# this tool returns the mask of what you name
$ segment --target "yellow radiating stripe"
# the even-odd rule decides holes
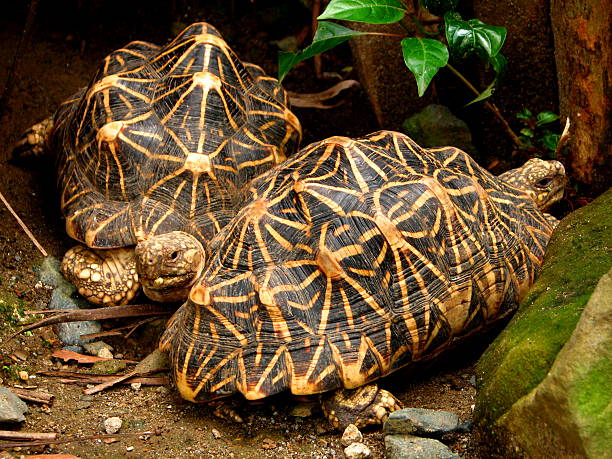
[[[316,291],[316,292],[306,305],[289,300],[287,300],[287,304],[291,306],[293,308],[304,311],[307,311],[312,309],[318,300],[319,296],[320,298],[321,293],[320,291]]]
[[[227,357],[221,360],[213,369],[209,370],[200,383],[194,391],[194,395],[195,394],[199,393],[207,382],[215,375],[218,370],[224,366],[242,351],[238,348],[230,353]]]
[[[289,251],[293,249],[293,245],[286,239],[275,230],[270,224],[266,223],[264,226],[272,237],[284,248]]]
[[[317,334],[324,336],[327,325],[329,314],[332,306],[331,303],[331,296],[333,289],[330,277],[326,277],[326,281],[325,296],[322,309],[320,312],[320,320],[319,325],[317,330]]]
[[[354,320],[352,307],[344,288],[340,288],[340,292],[343,300],[342,305],[344,309],[348,327],[354,330]]]
[[[262,385],[267,382],[267,378],[271,371],[272,371],[278,360],[286,350],[286,346],[283,344],[278,348],[273,357],[266,367],[266,368],[262,373],[259,379],[257,384],[253,390],[260,393]]]

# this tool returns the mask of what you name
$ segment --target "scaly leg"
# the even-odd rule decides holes
[[[123,305],[129,302],[136,294],[140,288],[133,248],[104,249],[98,250],[89,248],[81,244],[70,249],[65,255],[62,262],[62,272],[67,279],[74,284],[80,294],[92,303],[107,306]]]

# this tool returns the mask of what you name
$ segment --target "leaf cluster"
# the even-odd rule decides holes
[[[279,81],[283,79],[291,69],[300,62],[330,49],[354,37],[368,35],[390,35],[374,32],[357,31],[336,23],[329,20],[343,20],[374,24],[400,23],[405,26],[407,16],[411,17],[421,35],[428,36],[405,36],[400,43],[404,61],[416,79],[419,96],[423,95],[440,68],[449,65],[449,59],[461,61],[475,56],[492,67],[496,75],[492,83],[471,103],[486,99],[492,95],[506,67],[506,60],[500,52],[506,37],[505,27],[490,26],[477,19],[464,20],[456,10],[459,0],[420,0],[421,5],[434,14],[443,18],[437,33],[431,34],[425,31],[417,16],[412,14],[401,0],[331,0],[327,7],[319,17],[318,27],[311,45],[296,53],[284,52],[279,53]]]
[[[560,139],[560,135],[549,129],[550,125],[559,119],[559,116],[551,111],[542,111],[536,114],[532,113],[529,109],[525,108],[520,112],[516,114],[516,118],[520,121],[523,127],[520,131],[520,139],[523,144],[522,149],[529,150],[537,157],[544,157],[554,159],[558,143]]]

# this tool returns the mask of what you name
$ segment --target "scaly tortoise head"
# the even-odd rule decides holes
[[[548,210],[553,204],[557,202],[563,197],[564,189],[568,181],[564,167],[560,162],[552,160],[547,161],[537,158],[531,158],[524,165],[518,168],[507,171],[498,177],[515,187],[521,189],[533,199],[542,211]]]
[[[554,225],[526,193],[481,168],[465,153],[453,147],[423,149],[403,134],[382,131],[357,139],[335,137],[310,145],[285,162],[254,180],[244,207],[219,236],[221,240],[185,304],[174,314],[160,343],[161,349],[170,351],[177,388],[185,399],[199,402],[239,392],[250,400],[288,390],[295,394],[310,394],[362,386],[413,362],[434,357],[456,341],[512,313],[535,279]]]

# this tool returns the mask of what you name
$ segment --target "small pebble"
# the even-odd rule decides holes
[[[213,428],[211,431],[214,438],[216,439],[220,439],[222,435],[221,434],[218,430]]]
[[[347,459],[365,459],[371,457],[371,451],[365,444],[356,442],[349,445],[349,446],[344,449],[344,453]]]
[[[122,425],[122,420],[118,417],[109,417],[111,418],[107,418],[104,422],[104,427],[107,434],[113,434],[117,433],[120,429]]]
[[[102,348],[97,352],[97,356],[101,358],[112,359],[113,359],[113,355],[109,349],[107,348]]]
[[[131,383],[130,386],[133,390],[138,391],[141,389],[142,383]]]
[[[29,375],[27,371],[22,370],[18,372],[18,374],[19,378],[24,381],[28,381],[29,377]]]
[[[349,424],[345,430],[342,436],[341,441],[342,445],[346,447],[354,443],[361,443],[363,440],[363,436],[357,427],[353,424]]]
[[[127,448],[126,446],[126,451],[129,452],[133,451],[134,449],[134,447],[132,446],[128,446]]]

